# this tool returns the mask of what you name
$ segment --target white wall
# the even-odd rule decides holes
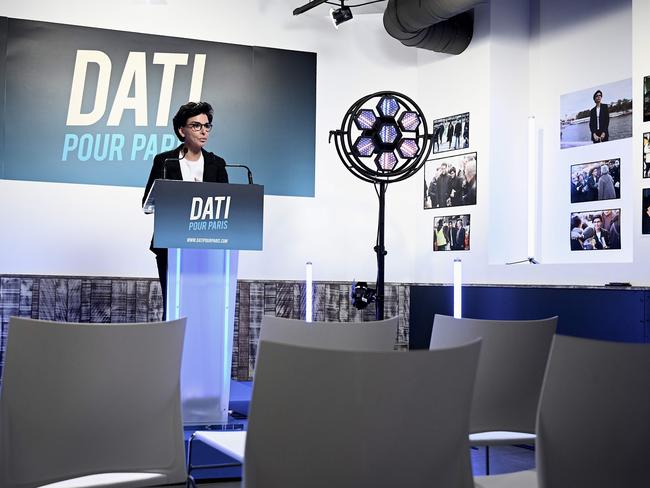
[[[650,70],[643,46],[650,45],[642,21],[650,12],[646,1],[611,2],[597,16],[590,1],[541,0],[538,7],[533,0],[533,38],[529,38],[529,6],[517,0],[494,0],[476,10],[476,31],[471,46],[459,57],[406,48],[385,33],[380,14],[358,15],[335,32],[328,19],[325,5],[297,18],[290,13],[300,2],[293,0],[208,1],[198,4],[177,0],[116,0],[90,5],[84,0],[39,1],[25,0],[0,6],[0,15],[4,16],[240,44],[317,52],[316,198],[265,197],[264,251],[240,253],[240,277],[246,279],[302,279],[305,260],[312,260],[316,280],[373,280],[376,274],[374,247],[377,217],[377,200],[372,186],[353,177],[338,160],[334,147],[327,142],[328,131],[339,127],[343,114],[355,100],[372,91],[388,89],[405,93],[415,99],[430,119],[471,111],[470,151],[478,151],[478,205],[452,211],[422,209],[422,174],[388,187],[386,220],[386,280],[404,282],[451,282],[451,261],[459,255],[464,260],[466,281],[477,283],[601,284],[609,280],[648,284],[646,256],[650,242],[640,234],[641,79]],[[141,189],[23,182],[0,180],[0,273],[124,276],[156,276],[153,256],[147,250],[152,228],[151,218],[140,214]],[[557,149],[560,94],[633,76],[636,107],[634,139],[608,143],[611,149],[630,161],[622,177],[628,188],[622,200],[624,250],[604,253],[571,253],[568,249],[568,169],[570,152]],[[544,134],[542,150],[544,174],[541,208],[541,265],[504,266],[504,262],[527,257],[525,237],[526,117],[534,113]],[[461,253],[432,253],[433,215],[446,215],[463,210],[472,214],[472,251]],[[607,156],[587,154],[592,148],[585,148],[585,162]],[[218,138],[210,142],[210,149],[219,152]],[[19,243],[8,236],[20,234]],[[605,44],[601,32],[608,32]],[[600,46],[595,56],[593,44]]]
[[[478,205],[466,208],[472,217],[472,250],[464,253],[433,253],[422,245],[415,261],[423,266],[413,274],[417,281],[451,282],[453,257],[461,257],[464,264],[464,279],[471,283],[574,284],[599,285],[612,281],[626,281],[636,285],[647,285],[649,281],[646,260],[650,239],[640,234],[642,76],[650,72],[643,54],[649,43],[641,19],[648,15],[648,2],[614,1],[597,0],[593,1],[533,0],[528,4],[515,0],[491,0],[488,21],[479,14],[477,35],[487,26],[489,34],[486,42],[474,40],[470,49],[453,61],[462,64],[456,71],[446,58],[428,64],[422,60],[436,58],[434,54],[420,54],[418,59],[421,84],[420,97],[426,96],[424,87],[431,83],[454,88],[442,97],[429,96],[446,112],[433,114],[440,116],[464,111],[469,102],[471,114],[470,150],[478,150]],[[623,198],[610,204],[611,208],[622,208],[622,233],[623,249],[600,252],[571,252],[569,246],[569,214],[588,207],[570,204],[569,165],[615,157],[622,158]],[[633,138],[598,145],[559,151],[560,95],[630,77],[634,77],[635,120]],[[534,115],[539,133],[541,171],[537,257],[543,264],[535,266],[526,264],[506,266],[506,262],[527,259],[527,118]],[[451,214],[447,209],[421,211],[418,220],[417,239],[430,242],[434,216]],[[466,79],[472,79],[472,90],[466,89]]]

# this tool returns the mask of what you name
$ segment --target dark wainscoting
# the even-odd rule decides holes
[[[597,339],[627,342],[650,342],[650,288],[644,288],[525,286],[488,286],[471,285],[463,287],[463,316],[473,318],[514,320],[539,319],[555,315],[559,316],[557,333]],[[429,347],[434,314],[453,315],[453,286],[412,286],[410,294],[410,311],[409,345],[410,349],[424,349]]]
[[[0,375],[2,370],[9,317],[19,316],[45,320],[104,324],[132,322],[147,322],[159,320],[162,310],[162,297],[158,279],[131,278],[0,275]],[[237,290],[232,375],[235,380],[251,380],[255,367],[254,363],[262,316],[266,314],[291,318],[305,318],[305,283],[292,281],[261,281],[239,280]],[[313,297],[314,321],[360,322],[374,320],[374,307],[360,311],[351,306],[349,296],[351,283],[335,282],[315,282]],[[385,317],[400,315],[400,322],[396,345],[398,349],[407,349],[409,341],[409,284],[390,284],[386,285]]]

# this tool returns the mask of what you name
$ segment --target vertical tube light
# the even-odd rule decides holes
[[[527,252],[529,260],[536,257],[537,222],[538,208],[537,210],[538,172],[538,153],[537,142],[536,121],[534,116],[528,117],[528,198],[527,207],[528,211],[527,220]]]
[[[313,279],[312,264],[310,261],[306,263],[306,322],[311,323],[313,318],[313,311],[312,307],[313,301]]]
[[[462,262],[460,258],[455,258],[453,264],[453,314],[454,318],[462,318]]]

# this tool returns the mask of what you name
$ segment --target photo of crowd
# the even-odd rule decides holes
[[[438,217],[434,218],[433,239],[433,251],[459,251],[470,250],[470,214],[458,215]]]
[[[563,149],[605,142],[632,137],[632,79],[627,79],[563,95],[560,99],[560,148]]]
[[[571,167],[571,203],[590,202],[590,201],[616,199],[620,198],[620,159],[612,159],[573,165]]]
[[[603,210],[571,213],[570,230],[571,251],[614,249],[621,249],[621,244],[620,209],[608,209]]]
[[[424,176],[424,209],[441,208],[476,204],[477,176],[477,152],[465,154],[438,159],[430,160],[425,163]]]
[[[433,153],[439,153],[461,149],[465,149],[469,147],[469,112],[439,119],[433,120],[432,149]]]
[[[643,178],[650,178],[650,132],[643,133]]]
[[[641,210],[641,234],[650,234],[650,188],[643,188],[643,207]]]

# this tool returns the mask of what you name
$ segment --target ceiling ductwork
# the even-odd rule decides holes
[[[386,31],[405,45],[450,54],[460,54],[467,48],[473,36],[474,18],[473,8],[485,1],[483,0],[388,0],[388,4],[384,13],[383,21]]]

